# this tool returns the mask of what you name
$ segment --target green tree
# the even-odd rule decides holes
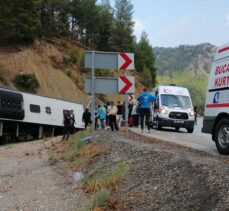
[[[109,45],[109,41],[112,33],[113,17],[113,10],[110,4],[110,1],[108,0],[103,0],[101,5],[100,7],[99,16],[98,31],[99,29],[98,35],[95,41],[97,50],[105,51],[110,50]]]
[[[71,3],[71,8],[72,22],[74,26],[72,29],[74,32],[75,30],[74,37],[78,40],[83,44],[90,47],[94,47],[95,40],[98,34],[99,30],[97,24],[99,21],[99,6],[95,3],[98,1],[94,0],[72,0]]]
[[[143,32],[140,39],[139,43],[136,44],[135,52],[136,70],[139,72],[143,72],[146,67],[150,72],[151,77],[151,86],[155,86],[156,82],[156,71],[155,62],[155,58],[153,50],[153,47],[151,46],[147,35],[146,32]]]
[[[110,42],[110,46],[112,50],[117,51],[130,52],[133,50],[134,46],[134,40],[133,31],[134,23],[132,19],[133,11],[133,6],[130,0],[116,0],[115,3],[115,8],[114,23],[112,29],[112,34]]]
[[[41,0],[40,5],[38,9],[38,17],[42,25],[40,32],[40,35],[43,36],[62,35],[67,36],[69,33],[69,13],[70,7],[69,9],[70,0]]]
[[[40,27],[40,23],[36,16],[38,0],[1,0],[0,3],[0,38],[1,42],[13,42],[11,41],[20,42],[33,42],[36,37],[38,31]]]
[[[165,75],[159,74],[158,77],[158,84],[166,84],[170,83],[173,84],[177,84],[182,85],[188,88],[192,99],[193,105],[197,105],[199,109],[203,112],[204,108],[206,93],[208,79],[207,75],[203,74],[195,74],[194,72],[188,71],[183,71],[181,72],[175,71],[174,70],[172,74],[170,71],[170,75]]]
[[[144,86],[148,87],[152,86],[152,78],[150,70],[148,68],[144,67],[143,72],[141,74],[141,79]]]

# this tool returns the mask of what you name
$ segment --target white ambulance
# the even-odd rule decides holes
[[[152,121],[153,125],[155,125],[158,130],[162,127],[174,127],[177,131],[181,128],[186,128],[188,133],[192,133],[194,129],[194,116],[193,107],[190,95],[188,89],[174,84],[168,85],[160,85],[153,90],[152,94],[157,97],[157,101],[153,104],[152,113]]]
[[[212,64],[208,85],[205,108],[202,132],[212,134],[212,139],[215,143],[218,150],[221,154],[229,154],[229,43],[219,48],[216,53],[214,60]]]

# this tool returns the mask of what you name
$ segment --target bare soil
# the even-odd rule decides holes
[[[45,140],[9,145],[0,148],[0,164],[1,168],[0,175],[0,211],[12,211],[16,210],[25,211],[25,210],[32,211],[52,211],[79,210],[80,208],[85,206],[87,199],[81,189],[74,183],[73,179],[72,172],[69,172],[63,164],[51,159],[46,150],[53,141],[59,141],[55,139],[56,140],[43,141]]]

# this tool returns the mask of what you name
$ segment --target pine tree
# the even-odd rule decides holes
[[[146,32],[143,32],[140,39],[139,43],[136,44],[135,53],[135,60],[136,70],[139,72],[143,72],[145,68],[149,70],[151,74],[152,86],[155,86],[156,82],[156,71],[155,62],[155,58],[152,46],[151,46]]]
[[[110,1],[108,0],[103,0],[101,6],[100,5],[99,17],[99,21],[98,26],[99,32],[97,37],[95,41],[96,43],[96,48],[97,50],[106,51],[110,50],[109,45],[109,41],[112,33],[113,17],[113,10],[110,4]]]
[[[14,41],[15,42],[31,42],[35,39],[40,26],[40,23],[36,16],[37,6],[38,1],[36,0],[1,0],[0,3],[0,38],[1,42],[6,42],[6,41],[10,42]]]
[[[73,30],[76,30],[75,34],[75,38],[80,41],[83,45],[94,47],[95,41],[96,38],[99,32],[98,26],[97,25],[99,21],[99,8],[97,4],[96,5],[97,0],[72,0],[71,3],[71,13],[74,26]]]
[[[69,6],[70,0],[42,0],[39,7],[38,12],[38,16],[40,21],[42,25],[40,32],[40,35],[43,36],[62,35],[67,36],[69,32],[69,14],[68,16],[69,10]]]
[[[117,51],[130,52],[133,50],[134,46],[134,39],[133,32],[134,22],[132,21],[133,9],[133,5],[132,5],[130,0],[116,0],[115,3],[115,13],[114,22],[110,44],[112,50]]]

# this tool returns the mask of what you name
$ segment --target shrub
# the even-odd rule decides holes
[[[98,191],[94,194],[93,199],[92,206],[93,208],[97,207],[101,207],[105,205],[108,200],[109,196],[110,196],[110,192],[109,191],[105,189],[102,189]]]
[[[72,69],[68,68],[65,69],[65,74],[69,77],[71,78],[72,74]]]
[[[71,62],[77,63],[75,62],[79,61],[80,53],[80,51],[78,49],[74,48],[73,48],[71,49],[70,49],[68,54],[71,60]]]
[[[27,91],[32,93],[36,93],[38,88],[39,88],[40,85],[39,84],[38,79],[37,79],[35,74],[33,73],[22,73],[17,75],[16,75],[13,81],[17,87],[18,88],[23,91]]]
[[[82,131],[75,134],[75,135],[71,137],[70,145],[69,149],[66,154],[66,156],[65,156],[67,161],[72,162],[83,152],[86,150],[86,147],[84,143],[80,141],[82,139],[88,136],[88,131]]]
[[[76,48],[73,48],[69,50],[68,54],[64,55],[63,57],[63,61],[65,64],[74,63],[80,63],[81,61],[81,55],[80,51]]]
[[[99,77],[107,77],[112,76],[112,74],[111,70],[105,69],[97,69],[95,73],[96,76]]]
[[[69,55],[64,55],[63,57],[63,61],[65,64],[69,64],[71,61],[71,59]]]

